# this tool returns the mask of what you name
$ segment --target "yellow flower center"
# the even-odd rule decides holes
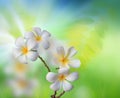
[[[23,47],[22,49],[22,53],[25,54],[29,53],[28,52],[28,48],[27,47]]]
[[[41,42],[42,38],[41,36],[37,36],[36,35],[35,40],[39,42],[40,40]]]
[[[66,78],[66,76],[62,74],[63,75],[59,75],[58,79],[60,80],[58,81],[64,81]]]
[[[60,59],[60,62],[63,64],[61,65],[65,65],[69,62],[68,58],[64,57]]]
[[[23,80],[19,80],[18,83],[18,87],[23,88],[25,88],[26,87],[28,83],[27,82]]]
[[[24,72],[26,69],[26,65],[18,63],[15,65],[15,71],[18,72]]]

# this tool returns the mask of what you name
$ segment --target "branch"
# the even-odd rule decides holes
[[[51,98],[60,98],[63,94],[64,96],[65,91],[64,91],[58,96],[56,96],[57,92],[56,90],[52,96],[51,94]],[[48,71],[49,72],[51,72],[50,68],[48,66],[41,56],[39,56],[39,58],[44,64]],[[58,69],[60,68],[55,68]]]
[[[58,67],[54,69],[58,70],[61,68]]]
[[[51,98],[56,98],[57,91],[56,90],[52,96],[51,94]]]
[[[50,69],[46,63],[43,59],[43,58],[39,56],[39,58],[44,64],[48,71],[49,73],[50,71]]]
[[[64,90],[60,95],[55,98],[60,98],[65,92]]]

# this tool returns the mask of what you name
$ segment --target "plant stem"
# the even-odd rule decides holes
[[[56,90],[52,96],[51,94],[51,98],[56,98],[57,91]]]
[[[60,95],[55,98],[60,98],[65,92],[64,90]]]
[[[62,93],[61,92],[59,96],[56,96],[57,92],[56,90],[52,96],[51,94],[51,98],[60,98],[65,92],[64,90]],[[49,72],[51,72],[50,68],[48,66],[44,60],[40,55],[39,58],[44,64],[48,71]],[[59,69],[58,67],[57,69]]]
[[[44,64],[48,71],[49,73],[50,71],[50,69],[46,63],[40,55],[39,58]]]
[[[57,67],[56,70],[59,70],[61,68]]]

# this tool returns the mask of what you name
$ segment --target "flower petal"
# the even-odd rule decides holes
[[[55,82],[52,84],[51,84],[50,88],[55,91],[59,90],[60,88],[60,83],[61,82],[57,81]]]
[[[67,68],[60,68],[58,71],[59,74],[67,74],[65,75],[69,74],[69,69]]]
[[[23,90],[19,89],[16,90],[15,88],[14,92],[15,96],[19,96],[23,95],[24,91],[23,93]]]
[[[73,87],[69,82],[65,81],[63,83],[63,89],[64,91],[68,91],[72,89]]]
[[[80,60],[76,60],[78,59],[74,60],[70,60],[69,65],[72,67],[76,68],[80,67],[80,63],[81,65]]]
[[[18,37],[20,38],[16,39],[16,43],[15,41],[16,46],[20,48],[24,46],[25,45],[24,38],[22,37]]]
[[[38,55],[38,53],[33,51],[31,51],[27,54],[27,58],[33,61],[35,61],[37,59]]]
[[[27,42],[27,46],[29,50],[36,48],[37,48],[37,44],[33,39],[29,39]]]
[[[46,77],[46,79],[50,82],[55,82],[57,79],[57,74],[52,72],[49,72]]]
[[[28,32],[26,33],[25,33],[24,37],[27,39],[34,38],[34,33],[32,32]]]
[[[74,47],[70,47],[68,50],[67,56],[69,57],[73,57],[77,52]]]
[[[59,68],[71,69],[69,68],[71,67],[67,64],[64,64],[60,62],[59,61],[58,59],[59,64],[58,62],[59,66]]]
[[[31,89],[33,89],[38,85],[38,81],[35,79],[31,79],[33,80],[29,80],[29,84]]]
[[[32,96],[33,94],[33,89],[25,89],[24,94],[28,96]]]
[[[19,48],[15,48],[13,51],[13,55],[17,58],[18,57],[22,54],[21,50]]]
[[[42,35],[41,29],[38,27],[34,27],[33,29],[37,35]]]
[[[77,80],[79,76],[77,72],[74,72],[70,74],[65,78],[69,81],[73,81]]]
[[[47,49],[51,46],[50,45],[49,41],[45,40],[47,41],[43,41],[42,44],[45,49]]]
[[[63,56],[65,55],[65,51],[63,47],[62,46],[57,48],[57,53],[62,56]]]
[[[18,58],[21,63],[23,63],[27,64],[27,57],[24,55],[20,55],[22,56],[18,56],[20,57]]]
[[[47,38],[51,36],[51,35],[48,31],[44,30],[42,32],[42,37],[44,38],[48,37]]]

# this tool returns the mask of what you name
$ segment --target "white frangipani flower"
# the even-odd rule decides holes
[[[60,66],[60,68],[69,68],[70,66],[76,68],[78,68],[79,67],[81,63],[80,64],[80,60],[76,59],[72,59],[72,57],[78,52],[73,48],[75,47],[70,47],[66,53],[64,47],[60,46],[62,47],[58,47],[57,50],[57,55],[55,55],[55,59],[54,60],[56,64]]]
[[[34,29],[33,27],[33,32],[31,32],[25,33],[25,38],[28,39],[32,39],[38,43],[40,45],[41,45],[46,49],[48,49],[50,45],[49,40],[50,36],[51,36],[49,32],[45,30],[41,31],[41,29],[37,27],[35,27]]]
[[[6,66],[5,71],[6,74],[9,75],[13,74],[20,77],[26,76],[25,75],[29,70],[30,72],[31,66],[27,64],[24,64],[15,59],[12,60],[15,60],[11,63],[8,63],[10,64]]]
[[[38,55],[39,54],[35,51],[33,50],[36,50],[37,43],[33,40],[32,39],[26,40],[23,38],[21,37],[17,39],[15,45],[16,43],[16,47],[13,52],[14,52],[15,57],[19,59],[19,61],[23,63],[27,63],[28,59],[29,60],[35,61],[37,59]]]
[[[9,84],[12,88],[15,96],[28,95],[28,96],[32,95],[34,90],[38,83],[37,82],[35,79],[27,80],[23,78],[16,78],[18,79],[11,80],[10,79]]]
[[[53,90],[56,91],[60,89],[62,87],[64,91],[68,91],[72,89],[73,87],[68,81],[72,82],[73,81],[78,79],[78,73],[76,72],[72,72],[74,73],[69,74],[69,70],[65,68],[61,68],[63,69],[59,69],[58,75],[57,73],[49,72],[46,77],[46,78],[49,82],[53,82],[53,84],[49,87]]]

